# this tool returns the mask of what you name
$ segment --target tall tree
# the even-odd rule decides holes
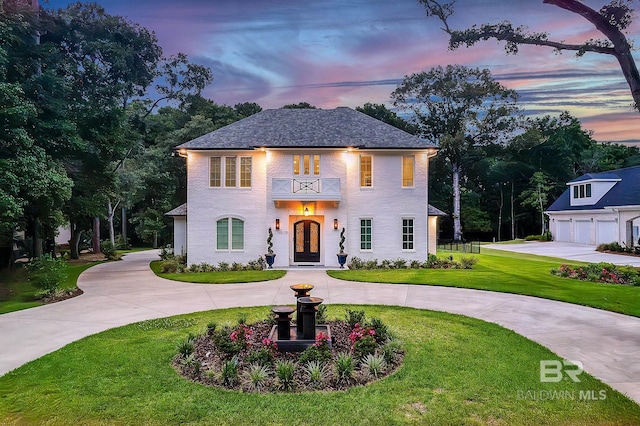
[[[420,134],[440,147],[439,156],[445,159],[452,174],[453,204],[454,240],[463,240],[460,203],[461,191],[461,179],[465,177],[465,167],[478,159],[477,147],[489,145],[505,141],[516,124],[514,118],[519,111],[516,105],[516,93],[506,88],[494,80],[488,70],[473,69],[458,65],[450,65],[446,67],[437,67],[427,72],[418,73],[405,77],[403,81],[391,95],[395,106],[401,110],[412,113],[413,120],[418,127]]]
[[[592,9],[579,0],[543,0],[542,3],[552,5],[578,15],[593,25],[604,38],[598,39],[589,39],[577,44],[567,43],[550,39],[549,34],[544,32],[529,32],[527,28],[520,26],[514,28],[510,22],[504,21],[497,24],[484,24],[463,30],[452,29],[448,20],[453,14],[456,1],[446,2],[435,0],[417,0],[425,7],[427,16],[439,19],[444,25],[443,30],[450,36],[449,45],[450,49],[456,49],[463,45],[472,46],[479,41],[494,39],[505,42],[505,51],[509,54],[518,54],[520,44],[550,47],[558,51],[575,51],[578,57],[588,53],[594,53],[613,56],[617,61],[630,90],[636,109],[640,109],[640,75],[632,54],[632,45],[625,34],[632,22],[633,15],[632,0],[613,0],[605,4],[598,10]]]
[[[416,125],[408,122],[400,117],[394,112],[387,108],[385,105],[366,102],[362,107],[357,107],[354,109],[386,123],[412,134],[418,133],[418,129]]]
[[[300,102],[296,104],[288,104],[281,107],[283,109],[316,109],[316,107],[312,105],[307,102]]]
[[[548,206],[550,193],[553,187],[547,176],[541,170],[534,173],[529,181],[529,186],[521,195],[521,204],[524,206],[532,206],[540,214],[541,230],[540,234],[545,235],[547,228],[544,216],[544,209]]]

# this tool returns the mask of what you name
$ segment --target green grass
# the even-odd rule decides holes
[[[154,273],[159,277],[171,280],[185,282],[207,284],[244,283],[265,281],[279,279],[285,275],[287,271],[280,270],[244,271],[212,272],[184,273],[161,273],[161,260],[151,262],[150,266]]]
[[[527,295],[567,302],[640,317],[640,287],[593,283],[558,277],[550,274],[551,269],[570,261],[555,258],[508,252],[499,250],[483,249],[481,254],[465,255],[457,254],[453,257],[468,256],[478,257],[479,261],[472,269],[466,270],[418,269],[394,270],[358,270],[328,271],[329,275],[335,278],[354,281],[385,283],[399,283],[469,288]]]
[[[42,305],[44,303],[37,298],[38,292],[27,279],[26,271],[22,266],[11,271],[4,269],[0,278],[0,314],[26,309],[33,307]],[[87,269],[101,262],[95,262],[87,264],[70,265],[67,270],[67,276],[59,288],[63,289],[73,289],[77,287],[77,281],[80,274]]]
[[[393,307],[366,306],[367,315],[384,319],[406,344],[405,364],[396,373],[371,385],[340,392],[321,392],[302,394],[251,394],[206,387],[181,378],[170,366],[178,342],[190,332],[203,333],[208,321],[235,322],[241,312],[249,313],[249,322],[264,318],[269,308],[240,308],[192,314],[129,325],[85,338],[0,377],[0,424],[102,425],[109,424],[144,424],[239,425],[243,424],[316,425],[440,424],[445,425],[511,424],[526,425],[623,425],[640,423],[640,406],[585,373],[580,376],[581,382],[539,383],[539,364],[541,360],[560,359],[547,349],[497,325],[450,314]],[[566,397],[560,399],[535,400],[522,394],[556,391]],[[590,401],[579,398],[579,391],[604,391],[607,399]],[[343,317],[345,307],[329,306],[329,315]]]

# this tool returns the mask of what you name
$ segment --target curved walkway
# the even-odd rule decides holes
[[[91,268],[80,275],[79,286],[85,291],[84,295],[58,303],[6,314],[0,316],[0,375],[78,339],[111,328],[143,320],[199,311],[241,306],[257,306],[292,303],[293,294],[289,287],[293,283],[308,282],[315,286],[313,295],[324,298],[326,303],[343,304],[385,304],[443,311],[460,314],[499,324],[545,346],[566,359],[581,361],[586,371],[640,403],[640,364],[637,359],[640,349],[640,319],[606,311],[532,297],[467,289],[413,285],[360,283],[334,280],[321,270],[292,270],[279,280],[245,284],[207,285],[175,282],[156,277],[147,265],[158,256],[155,251],[128,254],[123,261],[101,264]]]

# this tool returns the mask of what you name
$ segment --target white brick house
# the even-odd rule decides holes
[[[273,229],[273,250],[276,254],[275,267],[306,265],[336,267],[340,230],[345,227],[345,253],[362,258],[424,260],[436,247],[436,216],[428,215],[428,161],[438,150],[431,143],[349,108],[341,107],[332,110],[310,109],[290,109],[266,110],[178,146],[178,153],[187,160],[187,208],[182,206],[167,214],[174,217],[176,251],[186,250],[189,263],[247,262],[264,256],[269,227]]]

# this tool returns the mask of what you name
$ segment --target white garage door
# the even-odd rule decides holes
[[[591,224],[590,220],[585,221],[581,221],[577,220],[579,221],[575,221],[575,242],[583,244],[591,244],[590,232]]]
[[[618,240],[617,235],[618,224],[614,221],[596,221],[596,244],[604,244],[613,242]]]
[[[571,222],[567,220],[560,220],[556,222],[556,234],[553,240],[560,242],[570,242],[570,238]]]

